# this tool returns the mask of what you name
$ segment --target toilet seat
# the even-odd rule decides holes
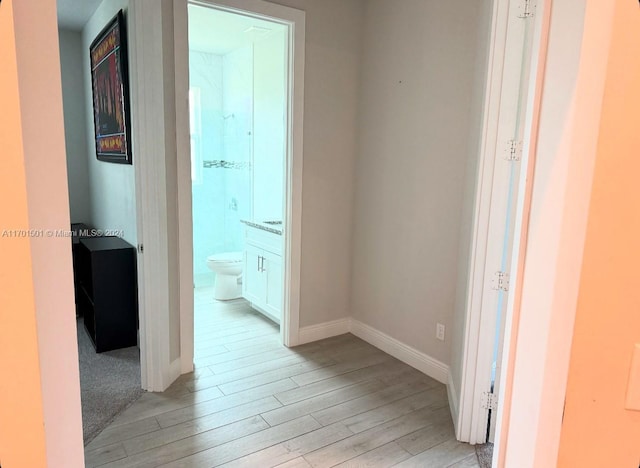
[[[225,253],[215,254],[207,257],[207,262],[216,263],[243,263],[243,252],[227,252]]]

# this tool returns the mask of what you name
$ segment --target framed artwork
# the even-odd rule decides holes
[[[130,129],[130,106],[128,80],[126,37],[125,25],[123,12],[121,9],[111,22],[100,32],[90,46],[90,53],[96,148],[97,158],[103,161],[125,164],[132,164]]]

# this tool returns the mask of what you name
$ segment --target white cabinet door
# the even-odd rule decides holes
[[[242,288],[244,298],[253,303],[260,305],[264,302],[264,298],[266,294],[266,284],[262,270],[264,261],[263,258],[263,250],[248,244],[245,246],[244,261],[244,270]]]
[[[264,264],[263,271],[265,279],[265,300],[264,307],[267,312],[275,317],[278,322],[282,319],[283,280],[282,275],[282,257],[271,253],[267,251],[263,251]]]

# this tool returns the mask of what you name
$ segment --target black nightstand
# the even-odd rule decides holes
[[[84,316],[85,327],[98,353],[137,345],[137,327],[138,319],[137,296],[136,249],[119,237],[109,237],[80,238],[78,250],[78,306]]]
[[[74,295],[76,306],[76,316],[81,316],[82,312],[78,305],[80,301],[79,275],[78,277],[79,269],[78,261],[80,242],[81,239],[89,237],[94,237],[93,233],[95,232],[93,227],[83,223],[72,223],[71,228],[73,273],[74,275]]]

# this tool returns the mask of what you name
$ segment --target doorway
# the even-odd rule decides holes
[[[264,337],[265,333],[274,334],[279,345],[293,346],[298,343],[299,303],[304,47],[304,12],[267,3],[236,0],[227,2],[189,2],[176,20],[188,27],[176,29],[176,48],[188,53],[189,61],[182,66],[176,65],[176,91],[181,94],[188,91],[189,107],[182,120],[190,131],[179,151],[190,154],[188,171],[183,168],[178,178],[179,191],[189,192],[189,199],[180,201],[181,222],[188,222],[192,230],[182,254],[193,258],[191,292],[194,308],[183,308],[181,314],[183,361],[189,360],[188,350],[202,357],[201,348],[215,348],[217,344],[198,344],[201,325],[214,323],[237,336],[230,338],[219,328],[208,335],[218,337],[218,342]],[[181,281],[181,294],[186,294],[187,283]]]
[[[115,6],[103,9],[100,13],[87,19],[81,27],[69,25],[69,6],[60,11],[58,29],[65,135],[70,226],[59,232],[59,236],[68,238],[71,246],[79,370],[84,443],[88,444],[113,418],[142,394],[141,363],[137,332],[138,314],[137,300],[136,247],[137,241],[135,199],[134,167],[128,164],[115,164],[96,158],[96,128],[107,121],[114,126],[110,131],[126,131],[130,122],[116,119],[107,111],[102,115],[94,114],[94,94],[80,92],[92,78],[93,68],[83,66],[91,43],[104,35],[104,30],[119,33],[126,21]],[[107,58],[124,61],[125,54],[119,55],[118,48],[108,52]],[[117,191],[110,189],[114,185],[120,187]]]
[[[285,262],[284,197],[286,148],[288,31],[285,24],[191,3],[188,7],[189,33],[189,114],[193,225],[195,354],[197,363],[223,362],[225,348],[236,349],[239,342],[256,343],[279,341],[283,299],[283,266]]]

